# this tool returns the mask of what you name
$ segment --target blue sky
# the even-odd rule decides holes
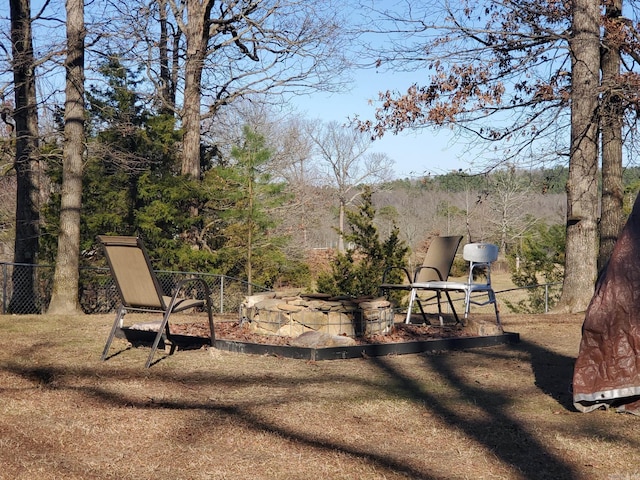
[[[428,73],[419,71],[409,72],[391,68],[380,71],[364,69],[345,73],[353,79],[350,88],[339,94],[331,94],[324,92],[293,98],[292,105],[304,116],[311,119],[320,119],[324,121],[344,121],[355,116],[363,120],[373,119],[376,105],[369,102],[377,100],[379,92],[389,90],[404,92],[414,83],[423,84],[428,80]],[[468,144],[455,139],[452,131],[447,128],[436,130],[427,128],[414,131],[406,131],[397,135],[387,134],[381,139],[374,141],[370,151],[385,153],[395,161],[395,173],[398,178],[422,176],[428,173],[437,175],[460,169],[467,171],[474,170]],[[365,30],[376,15],[375,11],[393,11],[400,15],[408,9],[412,9],[414,14],[426,13],[424,4],[421,9],[410,0],[370,0],[368,15],[361,10],[367,2],[345,2],[345,8],[355,7],[347,16],[356,25],[360,22]],[[376,34],[370,33],[359,39],[363,43],[354,49],[354,56],[358,57],[358,49],[367,43],[384,45],[391,40],[387,34]]]
[[[437,175],[460,169],[467,170],[471,169],[466,145],[461,145],[456,142],[451,131],[444,128],[440,130],[424,129],[417,131],[406,131],[397,135],[387,134],[381,139],[374,141],[370,152],[384,152],[395,161],[395,176],[400,178],[421,176],[428,173]],[[408,73],[363,71],[354,77],[351,90],[332,94],[323,92],[293,98],[292,104],[301,114],[311,119],[320,119],[327,122],[335,120],[342,122],[357,115],[361,119],[372,119],[374,115],[375,105],[370,104],[368,100],[377,100],[378,92],[390,89],[405,91],[411,84],[417,73]]]

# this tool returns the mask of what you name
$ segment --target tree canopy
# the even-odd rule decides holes
[[[272,286],[287,270],[300,272],[310,249],[337,223],[340,238],[376,236],[370,228],[384,228],[415,249],[433,233],[465,233],[468,241],[484,239],[499,243],[504,253],[513,254],[522,240],[566,212],[565,283],[562,302],[570,309],[582,309],[596,274],[596,254],[602,266],[624,218],[621,212],[633,191],[624,189],[623,155],[636,149],[638,37],[635,4],[623,5],[622,0],[549,0],[394,2],[349,2],[286,0],[115,2],[103,0],[85,6],[69,1],[66,21],[61,1],[47,2],[32,16],[28,0],[11,1],[11,47],[7,43],[0,72],[3,121],[16,129],[14,167],[17,177],[15,260],[27,261],[27,254],[73,267],[91,262],[97,233],[142,234],[160,267],[221,272]],[[404,129],[452,128],[462,140],[486,144],[490,161],[483,172],[459,172],[391,182],[391,158],[367,152],[372,139]],[[283,110],[289,95],[341,88],[350,65],[416,72],[416,82],[405,91],[382,91],[372,119],[357,119],[354,125],[305,121]],[[364,192],[363,203],[381,207],[377,218],[364,209],[345,226],[349,208]],[[545,210],[566,190],[566,209]],[[62,100],[61,60],[66,58],[66,94]],[[527,195],[546,207],[527,212]],[[56,27],[66,22],[67,45]],[[37,49],[30,48],[29,37],[34,26]],[[85,63],[89,72],[86,83],[78,67]],[[35,92],[34,72],[43,80]],[[14,104],[5,100],[6,91],[14,94]],[[356,38],[361,51],[351,57]],[[86,104],[86,114],[74,109]],[[58,277],[74,279],[68,271]]]
[[[381,92],[374,120],[357,120],[358,127],[376,137],[410,128],[450,126],[460,133],[472,133],[475,140],[490,143],[501,155],[489,168],[507,162],[555,162],[564,157],[569,161],[566,272],[562,303],[567,310],[584,310],[591,296],[587,287],[595,282],[598,232],[600,236],[600,258],[603,263],[611,249],[611,241],[622,228],[622,151],[623,125],[632,133],[637,117],[637,31],[633,22],[623,17],[622,2],[516,0],[507,2],[466,0],[461,2],[444,0],[413,6],[407,2],[402,12],[369,6],[371,34],[399,36],[400,42],[381,42],[379,47],[367,49],[369,61],[378,68],[401,68],[429,72],[428,76],[410,87],[406,92]],[[598,153],[602,143],[602,196],[598,199]],[[596,207],[599,203],[602,214],[599,226]]]

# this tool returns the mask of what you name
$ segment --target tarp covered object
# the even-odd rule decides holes
[[[589,412],[601,407],[612,406],[621,411],[640,415],[640,194],[635,202],[632,213],[617,241],[608,264],[597,280],[594,295],[587,310],[583,326],[579,354],[574,367],[573,384],[573,395],[574,405],[579,411]]]

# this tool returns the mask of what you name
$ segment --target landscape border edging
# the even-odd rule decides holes
[[[304,359],[313,361],[322,360],[349,359],[367,357],[377,357],[382,356],[426,353],[487,347],[505,344],[514,344],[519,342],[519,334],[506,332],[504,334],[493,336],[471,337],[459,337],[395,343],[384,343],[334,347],[312,348],[250,343],[220,339],[215,339],[215,348],[222,350],[238,353],[260,355],[269,355],[297,359]]]

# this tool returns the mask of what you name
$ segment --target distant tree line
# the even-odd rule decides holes
[[[579,311],[586,308],[597,271],[607,260],[624,219],[625,204],[638,182],[623,170],[623,140],[631,153],[637,119],[637,24],[622,15],[622,2],[469,1],[459,4],[446,1],[414,6],[401,2],[389,8],[368,2],[334,2],[330,0],[283,0],[116,2],[47,1],[32,12],[31,0],[10,0],[9,18],[0,18],[9,33],[0,39],[0,87],[3,172],[15,177],[13,240],[13,305],[27,305],[20,314],[32,310],[34,279],[22,263],[55,262],[51,313],[78,312],[78,267],[97,263],[95,234],[142,234],[159,266],[230,274],[268,285],[311,282],[306,255],[313,246],[335,244],[340,256],[357,246],[351,213],[371,201],[372,223],[384,237],[395,233],[410,250],[410,262],[436,233],[461,233],[468,241],[487,240],[499,244],[504,256],[523,255],[530,239],[564,222],[565,248],[561,311]],[[393,181],[391,158],[367,152],[370,142],[390,131],[445,126],[496,146],[482,173],[454,172],[443,175]],[[406,92],[382,91],[372,119],[354,119],[350,125],[310,121],[286,111],[290,95],[341,90],[352,66],[422,71]],[[541,168],[522,169],[523,161]]]

